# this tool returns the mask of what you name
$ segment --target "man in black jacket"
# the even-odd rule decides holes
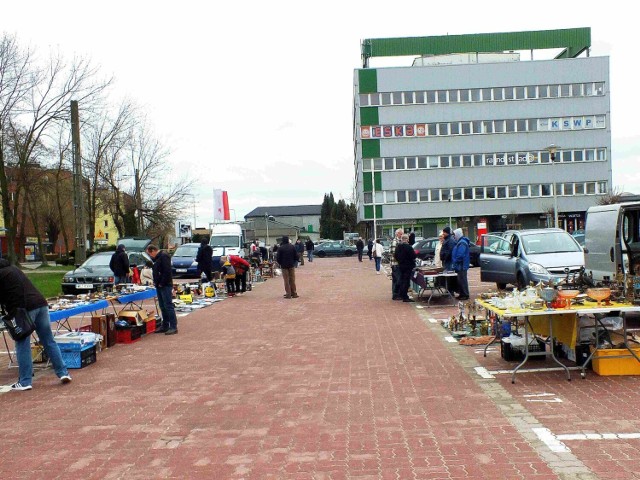
[[[442,262],[443,267],[445,271],[452,271],[452,254],[455,243],[454,237],[452,236],[451,229],[448,225],[443,230],[444,241],[441,248],[440,253],[440,258]]]
[[[396,299],[406,302],[414,302],[408,295],[411,273],[415,265],[416,254],[412,246],[408,244],[409,238],[408,234],[403,234],[401,238],[401,243],[397,245],[394,255],[398,263],[399,274]]]
[[[364,247],[364,243],[362,239],[360,238],[359,238],[356,243],[356,247],[358,255],[358,258],[359,262],[362,262],[363,253]]]
[[[277,261],[281,268],[282,272],[285,289],[285,293],[284,298],[298,298],[295,281],[295,266],[297,258],[297,253],[295,247],[289,241],[289,236],[283,236],[281,244],[277,251]]]
[[[308,261],[311,262],[313,261],[313,252],[315,248],[313,241],[310,238],[306,241],[305,246],[306,248]]]
[[[123,244],[119,244],[116,251],[112,256],[109,264],[110,268],[114,273],[114,285],[122,283],[127,283],[127,279],[129,275],[130,264],[128,256],[125,250],[125,246]]]
[[[213,253],[212,247],[211,247],[206,239],[201,240],[201,245],[197,252],[196,261],[198,264],[198,271],[201,277],[202,273],[204,273],[207,279],[207,281],[211,281],[212,277],[213,261],[212,257]]]
[[[25,308],[34,323],[39,340],[51,362],[56,374],[63,383],[69,383],[71,379],[62,357],[58,344],[54,341],[51,328],[48,305],[46,300],[19,268],[11,265],[5,259],[0,259],[0,304],[11,319],[18,308]],[[33,365],[30,341],[32,336],[28,337],[15,343],[16,356],[19,364],[19,381],[10,386],[12,391],[32,390]]]
[[[162,327],[154,332],[156,333],[165,333],[165,335],[172,335],[178,333],[177,326],[177,319],[174,306],[172,300],[173,286],[171,260],[168,254],[159,250],[157,246],[152,244],[147,247],[146,251],[150,255],[154,262],[153,267],[153,278],[157,293],[158,302],[162,315]]]

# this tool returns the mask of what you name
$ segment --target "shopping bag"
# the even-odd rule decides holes
[[[35,325],[28,312],[25,308],[21,308],[17,308],[13,317],[6,315],[1,318],[6,327],[10,335],[14,341],[19,341],[30,336],[35,329]]]

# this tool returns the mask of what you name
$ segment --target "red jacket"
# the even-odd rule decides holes
[[[236,270],[236,272],[241,274],[247,271],[249,271],[250,267],[250,265],[247,261],[240,257],[235,255],[230,255],[229,257],[229,261]]]

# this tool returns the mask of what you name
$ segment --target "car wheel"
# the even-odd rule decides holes
[[[352,252],[354,251],[348,250],[345,251],[345,256],[349,257],[350,256],[354,253]]]
[[[506,289],[506,283],[496,283],[496,285],[499,290],[503,290]]]
[[[326,255],[326,253],[322,251],[319,252],[315,255],[320,258],[324,258]]]

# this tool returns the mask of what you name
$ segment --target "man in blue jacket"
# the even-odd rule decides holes
[[[469,291],[467,273],[470,263],[470,242],[468,238],[463,235],[462,229],[457,228],[454,232],[454,238],[456,242],[452,254],[452,266],[457,274],[457,280],[459,296],[457,298],[460,300],[469,300]]]

